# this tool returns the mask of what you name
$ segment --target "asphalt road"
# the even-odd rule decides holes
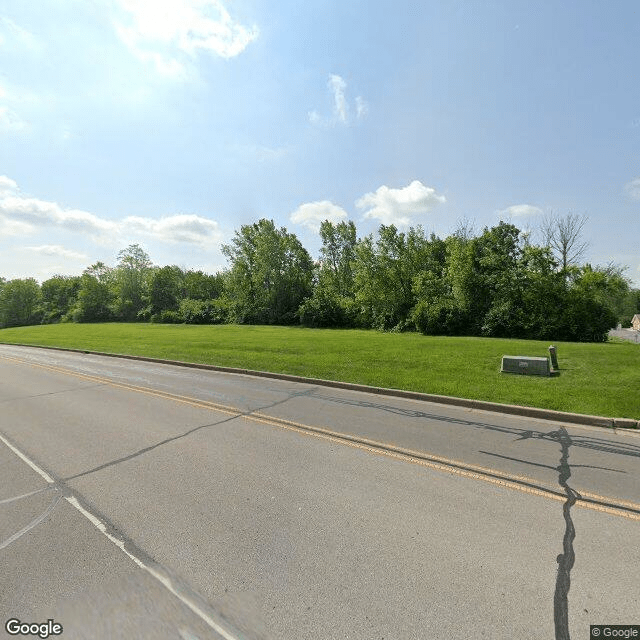
[[[609,336],[619,338],[633,342],[640,343],[640,332],[629,328],[623,328],[621,329],[611,329],[609,332]]]
[[[640,624],[640,434],[562,424],[318,386],[112,358],[0,345],[0,623],[12,618],[38,624],[50,619],[63,626],[62,638],[289,639],[570,638],[587,640],[591,624]]]

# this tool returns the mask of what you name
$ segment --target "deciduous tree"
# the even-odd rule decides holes
[[[76,303],[82,279],[78,276],[71,276],[55,275],[42,283],[41,287],[42,299],[43,323],[52,323],[59,322],[69,314]]]
[[[296,313],[302,301],[312,293],[313,264],[311,258],[296,236],[283,227],[278,230],[272,220],[263,219],[251,225],[244,225],[236,232],[231,244],[223,246],[222,250],[230,262],[226,291],[230,306],[232,320],[243,323],[268,324],[290,324],[296,321]]]
[[[115,313],[117,317],[125,321],[133,321],[141,319],[140,314],[148,303],[149,289],[149,283],[152,272],[152,263],[148,254],[137,244],[133,244],[118,253],[118,264],[113,275],[113,281],[115,297]]]
[[[0,327],[10,327],[37,324],[41,322],[41,310],[40,306],[41,296],[40,286],[36,280],[32,278],[15,279],[4,282],[0,288]]]
[[[588,243],[582,239],[584,227],[588,220],[587,216],[570,213],[563,217],[556,214],[549,214],[544,217],[541,224],[541,230],[544,244],[552,250],[563,272],[567,272],[568,267],[578,264],[584,257]]]

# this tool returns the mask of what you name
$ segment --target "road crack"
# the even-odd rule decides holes
[[[573,443],[571,438],[564,427],[548,435],[561,444],[561,454],[560,463],[557,468],[559,475],[558,481],[565,491],[567,498],[563,505],[563,515],[565,523],[565,531],[563,539],[563,552],[557,556],[558,567],[554,597],[554,613],[555,635],[556,640],[570,640],[568,617],[568,598],[571,582],[571,571],[575,562],[575,552],[573,546],[576,535],[575,527],[571,515],[571,509],[579,498],[580,494],[569,486],[568,481],[571,476],[571,469],[568,461],[570,448]]]

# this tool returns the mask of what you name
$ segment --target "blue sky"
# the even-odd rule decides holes
[[[627,276],[640,285],[640,11],[636,2],[476,1],[409,2],[214,0],[40,0],[36,3],[0,1],[0,275],[8,278],[33,276],[42,281],[55,273],[76,274],[98,259],[113,265],[118,251],[133,242],[143,245],[155,263],[216,271],[227,264],[219,249],[241,225],[267,217],[296,234],[315,257],[319,248],[319,220],[354,219],[360,237],[376,231],[380,223],[422,227],[445,237],[466,217],[479,229],[507,220],[534,233],[544,213],[588,215],[584,236],[590,243],[587,259],[597,265],[611,261],[628,266]]]

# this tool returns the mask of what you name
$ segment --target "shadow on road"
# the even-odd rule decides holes
[[[448,423],[468,428],[490,431],[515,436],[517,440],[533,438],[553,442],[558,442],[551,434],[557,432],[546,432],[539,430],[530,430],[504,425],[499,425],[454,417],[413,409],[397,407],[392,405],[365,400],[360,400],[338,397],[318,392],[306,394],[313,398],[329,402],[372,409],[406,417]],[[617,441],[603,437],[584,435],[572,435],[572,446],[611,454],[636,457],[640,458],[640,446],[632,443]]]

